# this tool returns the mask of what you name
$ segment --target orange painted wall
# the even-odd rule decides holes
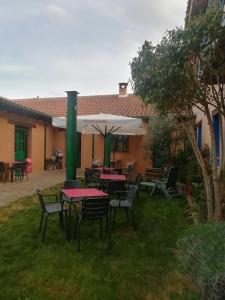
[[[64,155],[63,160],[63,167],[65,166],[66,152],[66,131],[61,129],[55,128],[53,128],[54,138],[53,144],[53,148],[54,150],[58,150],[62,151]]]
[[[53,155],[54,143],[55,139],[54,134],[54,128],[52,126],[48,125],[46,128],[46,158],[51,156]]]
[[[147,167],[151,167],[152,164],[150,160],[145,157],[146,155],[144,145],[144,140],[145,142],[144,136],[129,136],[129,151],[124,153],[120,152],[115,153],[115,160],[121,160],[121,167],[125,167],[127,162],[134,161],[135,163],[134,165],[136,173],[144,173],[146,168]],[[92,155],[92,135],[82,135],[82,153],[81,168],[90,168],[92,160],[91,153]],[[94,159],[103,162],[104,148],[104,138],[100,135],[95,135],[94,152]],[[111,161],[113,158],[113,153],[111,153]]]
[[[203,112],[199,110],[196,110],[197,115],[196,120],[196,124],[200,122],[201,122],[202,126],[202,143],[203,145],[206,144],[209,146],[211,145],[209,130],[209,128],[208,124],[207,119]],[[211,114],[213,110],[214,110],[212,106],[210,113],[211,111]]]
[[[0,116],[0,161],[8,162],[12,162],[14,159],[14,137],[15,127],[13,124],[9,124],[7,119],[4,117]]]
[[[81,167],[84,168],[86,167],[89,168],[91,167],[92,159],[92,135],[81,135]]]
[[[37,123],[36,128],[32,128],[31,137],[31,152],[32,166],[32,170],[34,173],[39,172],[44,170],[44,126],[45,125]]]

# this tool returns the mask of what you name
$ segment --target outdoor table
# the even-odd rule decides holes
[[[15,165],[18,164],[24,163],[26,161],[14,161],[10,163],[7,163],[7,178],[8,176],[8,170],[10,173],[10,181],[13,182],[14,168]]]
[[[65,201],[69,203],[69,216],[68,232],[67,231],[68,236],[68,240],[72,239],[71,238],[71,207],[72,203],[74,203],[82,201],[86,198],[89,197],[106,197],[109,195],[105,193],[104,192],[94,188],[74,188],[72,189],[62,189],[61,192],[65,197],[64,200]]]
[[[126,181],[126,176],[124,175],[108,174],[101,174],[100,176],[100,180],[111,180],[122,181]]]

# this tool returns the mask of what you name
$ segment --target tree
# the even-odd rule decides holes
[[[176,122],[173,115],[169,114],[168,116],[162,116],[158,115],[152,116],[149,120],[148,132],[146,142],[146,150],[151,153],[152,153],[151,157],[153,156],[154,163],[154,167],[158,167],[161,168],[167,166],[171,160],[171,153],[172,155],[171,149],[174,144],[177,143],[174,136],[172,135],[175,129]]]
[[[151,42],[145,42],[134,59],[131,63],[131,70],[133,86],[135,93],[139,95],[145,103],[152,104],[160,114],[174,113],[187,134],[202,172],[206,194],[208,217],[209,220],[213,219],[220,220],[222,215],[221,205],[223,193],[223,182],[217,168],[218,167],[216,143],[216,139],[211,116],[211,112],[212,108],[216,109],[218,113],[220,122],[221,150],[222,155],[219,167],[222,171],[224,167],[224,147],[222,119],[225,115],[224,94],[225,70],[225,59],[224,55],[225,43],[224,27],[221,26],[221,12],[217,10],[209,10],[205,15],[199,16],[192,20],[185,29],[181,28],[166,32],[162,40],[157,46],[153,46]],[[207,117],[211,141],[211,169],[209,173],[206,163],[197,144],[195,129],[196,109],[202,111]],[[212,173],[213,180],[211,180],[210,173]]]

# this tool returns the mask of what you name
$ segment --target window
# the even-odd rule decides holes
[[[198,124],[200,125],[197,125],[197,143],[200,150],[202,147],[202,124]]]
[[[111,151],[116,152],[128,152],[129,150],[129,136],[119,135],[112,135],[111,138]]]

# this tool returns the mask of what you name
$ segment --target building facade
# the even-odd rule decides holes
[[[9,100],[1,98],[0,103],[5,102],[0,107],[0,161],[8,162],[12,162],[16,160],[22,160],[28,157],[32,159],[32,168],[33,172],[39,172],[44,170],[50,166],[46,164],[57,151],[64,153],[63,164],[65,168],[66,156],[66,130],[52,126],[52,117],[66,117],[66,97],[59,97],[57,98],[40,98]],[[127,84],[122,82],[119,86],[119,93],[115,95],[82,96],[78,98],[78,115],[83,115],[104,113],[141,118],[147,127],[147,120],[152,113],[152,108],[144,106],[139,97],[127,93]],[[113,136],[111,146],[111,160],[117,161],[120,167],[125,167],[127,163],[133,162],[136,172],[143,173],[147,167],[152,167],[152,161],[150,156],[146,154],[145,145],[145,136]],[[104,147],[104,138],[100,135],[83,135],[80,136],[80,155],[81,159],[80,168],[86,168],[91,167],[92,160],[103,161]],[[10,109],[5,108],[6,104]]]

